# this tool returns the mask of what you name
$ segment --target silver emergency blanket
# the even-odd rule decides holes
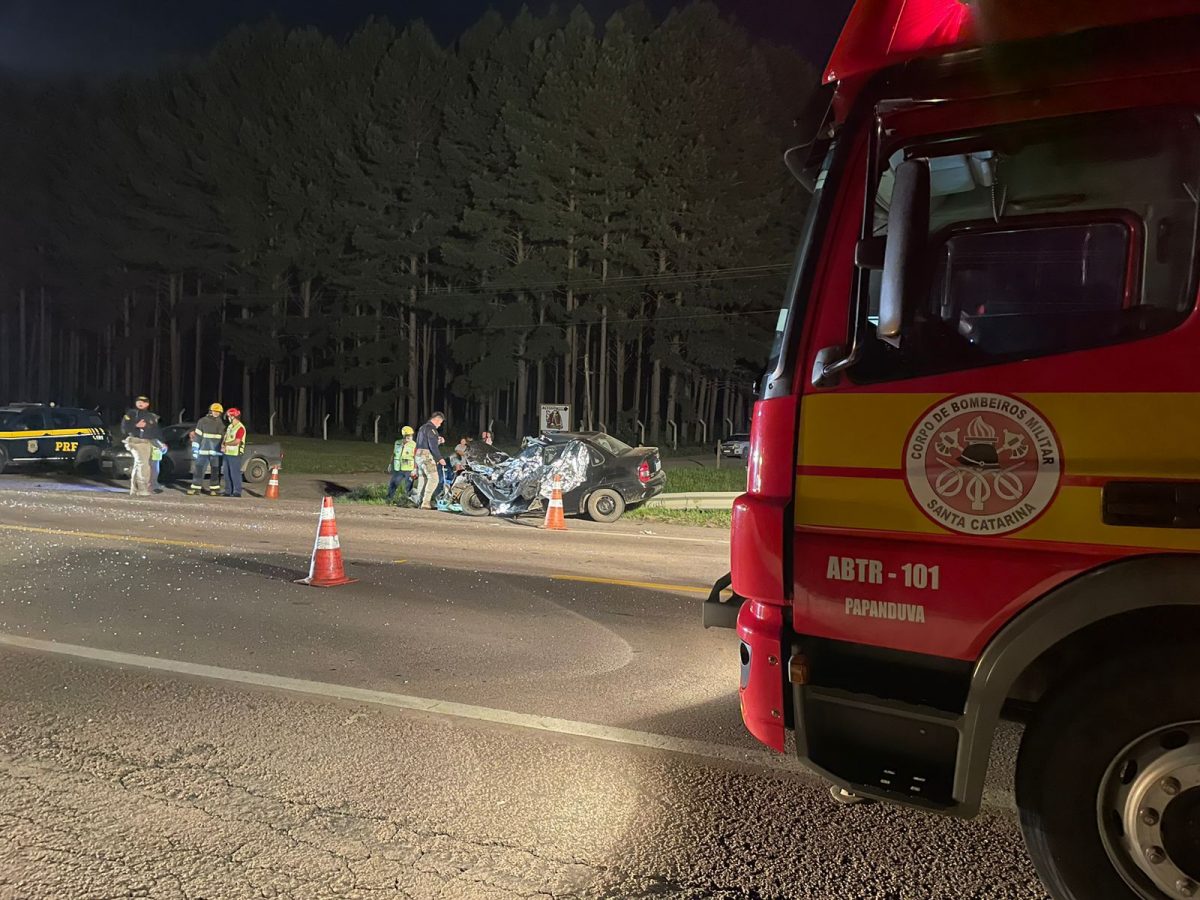
[[[580,487],[586,481],[590,460],[589,448],[583,442],[574,440],[563,444],[552,444],[538,438],[527,438],[520,453],[513,457],[494,451],[479,455],[468,454],[466,461],[475,485],[487,495],[491,514],[501,516],[517,515],[528,510],[536,498],[549,499],[554,485],[554,475],[561,476],[561,489],[565,493]]]

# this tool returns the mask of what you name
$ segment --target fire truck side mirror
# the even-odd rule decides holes
[[[930,170],[928,161],[923,159],[909,159],[897,166],[888,217],[887,240],[883,266],[877,336],[893,346],[899,346],[905,317],[905,299],[914,293],[928,238],[930,215]]]

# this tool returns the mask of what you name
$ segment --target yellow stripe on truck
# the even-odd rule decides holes
[[[1039,409],[1058,435],[1066,476],[1150,477],[1200,479],[1200,393],[1151,394],[1147,393],[1031,393],[1013,395]],[[802,424],[797,462],[804,466],[899,469],[908,432],[927,410],[949,394],[846,394],[828,393],[804,397],[801,408]]]
[[[795,525],[928,535],[950,535],[919,511],[901,479],[811,476],[799,476],[797,480]],[[1200,550],[1200,530],[1145,528],[1104,525],[1101,518],[1101,487],[1063,486],[1054,502],[1038,520],[1017,532],[1000,536],[1006,540],[1043,541],[1073,544],[1170,550]]]
[[[45,437],[94,437],[99,429],[87,429],[71,428],[69,429],[59,429],[31,431],[0,432],[0,440],[8,440],[31,439]]]

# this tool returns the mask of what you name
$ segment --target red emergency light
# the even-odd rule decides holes
[[[1200,14],[1200,0],[999,0],[858,0],[849,16],[823,77],[826,83],[873,72],[906,59],[994,43],[1066,34],[1091,28],[1135,23],[1149,20]]]

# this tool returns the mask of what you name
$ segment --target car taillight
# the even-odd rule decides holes
[[[643,460],[638,467],[638,478],[641,483],[647,483],[651,478],[651,468],[648,460]]]

